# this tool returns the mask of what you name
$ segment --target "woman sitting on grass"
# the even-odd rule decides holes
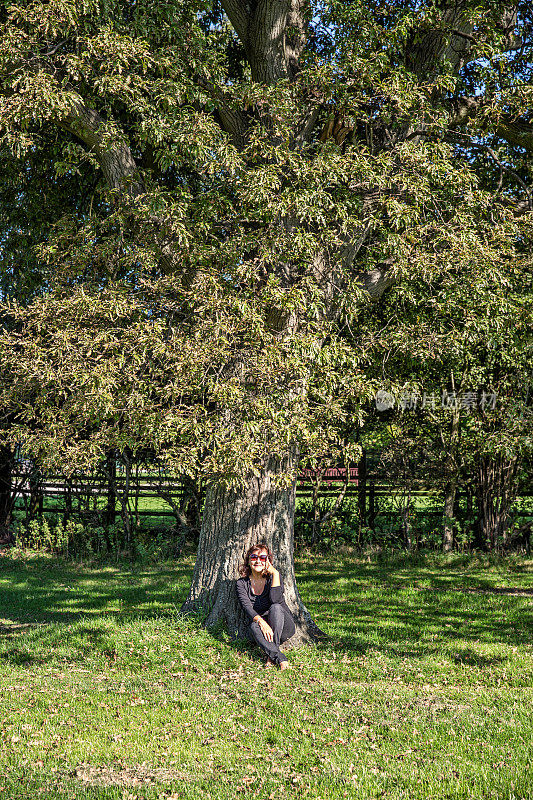
[[[252,620],[251,625],[252,636],[267,655],[266,666],[278,665],[282,671],[290,666],[287,659],[278,646],[295,634],[295,624],[283,594],[283,583],[278,570],[273,567],[273,556],[267,545],[262,542],[248,549],[244,563],[240,570],[241,577],[237,582],[237,593],[242,606]]]

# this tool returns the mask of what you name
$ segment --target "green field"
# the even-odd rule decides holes
[[[378,512],[390,513],[396,510],[401,504],[402,493],[399,487],[380,484],[376,489],[375,501]],[[442,516],[443,504],[443,498],[439,492],[419,491],[411,496],[412,509],[416,512],[433,512]],[[172,521],[172,510],[166,501],[159,497],[151,497],[141,496],[138,501],[138,508],[140,512],[157,511],[163,511],[168,512],[167,520]],[[516,498],[515,505],[517,513],[527,515],[533,515],[533,494]],[[43,510],[58,508],[56,513],[60,514],[64,509],[64,499],[62,495],[54,496],[48,495],[43,498]],[[311,492],[309,487],[299,487],[297,491],[297,507],[309,505],[311,498]],[[91,499],[87,507],[96,510],[103,511],[107,506],[107,496],[103,493]],[[352,486],[344,502],[343,507],[350,507],[355,510],[357,506],[357,488]],[[334,499],[342,487],[338,484],[334,484],[329,489],[325,488],[321,495],[322,500],[327,497]],[[15,517],[22,520],[25,514],[23,502],[18,498],[15,508]],[[118,518],[120,509],[117,501],[116,510]],[[464,498],[461,498],[461,507],[464,511]],[[74,508],[76,511],[78,501],[74,501]]]
[[[364,560],[349,554],[333,557],[304,556],[296,563],[301,591],[316,620],[329,635],[329,642],[288,654],[294,669],[285,673],[264,669],[255,649],[227,642],[223,633],[208,634],[193,620],[176,615],[187,588],[193,557],[160,565],[99,566],[60,564],[46,557],[4,555],[0,560],[0,631],[2,739],[0,774],[0,798],[154,798],[167,800],[207,798],[408,798],[412,800],[455,798],[524,800],[533,797],[532,753],[533,735],[533,561],[514,559],[504,562],[440,557]]]

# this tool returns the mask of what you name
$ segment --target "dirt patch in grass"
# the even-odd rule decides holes
[[[441,695],[430,695],[426,697],[417,697],[410,702],[406,703],[406,709],[427,709],[431,712],[447,712],[462,713],[471,712],[471,705],[451,701],[450,698],[445,698]]]
[[[119,786],[128,787],[167,782],[176,780],[187,781],[191,778],[182,772],[162,768],[154,770],[144,766],[131,767],[105,766],[93,766],[85,763],[78,765],[72,775],[85,785],[98,786]]]

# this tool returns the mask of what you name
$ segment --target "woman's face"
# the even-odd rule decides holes
[[[252,552],[249,557],[249,564],[251,568],[254,572],[262,573],[267,565],[267,560],[268,556],[267,552],[263,549],[259,549]]]

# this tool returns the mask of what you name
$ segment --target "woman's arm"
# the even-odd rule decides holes
[[[269,574],[272,579],[269,595],[271,603],[279,603],[284,599],[283,590],[283,583],[279,571],[274,568],[270,561],[267,561],[267,565],[265,569],[265,574]]]
[[[237,594],[241,605],[248,615],[254,619],[258,616],[248,595],[246,587],[245,581],[239,579],[236,584]]]

